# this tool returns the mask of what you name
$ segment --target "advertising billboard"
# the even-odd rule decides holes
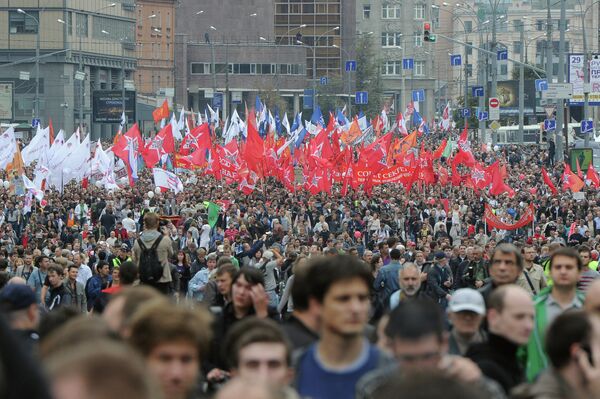
[[[568,59],[568,82],[572,84],[573,88],[573,95],[569,101],[569,105],[580,106],[584,104],[584,54],[569,54]],[[590,88],[591,90],[588,97],[589,105],[596,106],[600,105],[600,55],[596,54],[589,59],[589,73]]]
[[[123,109],[122,90],[97,90],[92,93],[93,107],[92,111],[94,123],[120,123]],[[125,112],[129,124],[132,124],[136,119],[136,91],[125,91]]]
[[[519,85],[517,80],[497,81],[496,97],[499,100],[500,114],[504,116],[518,114],[519,108]],[[534,113],[536,99],[535,84],[535,80],[525,80],[524,85],[524,112],[529,114]],[[489,85],[487,93],[491,93],[491,85]]]

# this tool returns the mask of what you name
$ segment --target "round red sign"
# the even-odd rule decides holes
[[[491,108],[495,108],[499,107],[499,100],[496,98],[491,98],[489,101],[489,105]]]

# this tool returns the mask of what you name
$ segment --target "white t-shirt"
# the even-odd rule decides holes
[[[136,224],[134,220],[128,217],[122,220],[123,227],[127,230],[128,234],[131,233],[135,233],[137,229]]]
[[[203,224],[201,228],[201,230],[200,239],[201,243],[206,243],[210,242],[210,232],[211,228],[210,225],[206,224]]]
[[[87,280],[92,277],[92,272],[89,266],[85,265],[86,264],[81,264],[78,270],[78,275],[76,281],[80,283],[85,287]]]

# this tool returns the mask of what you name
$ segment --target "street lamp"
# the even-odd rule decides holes
[[[316,50],[317,44],[321,38],[331,32],[337,31],[341,28],[338,26],[335,27],[325,32],[321,35],[316,38],[317,39],[313,41],[313,111],[315,110],[317,105],[316,98]]]
[[[295,30],[304,28],[308,25],[304,24],[302,24],[296,27],[292,28],[291,28],[283,35],[278,39],[280,40],[275,39],[276,51],[276,87],[277,93],[279,96],[280,90],[280,76],[279,53],[279,48],[284,37],[287,37],[288,34]]]
[[[347,77],[347,82],[348,88],[347,86],[348,94],[348,105],[349,115],[352,115],[351,106],[351,71],[347,69],[346,73]],[[342,51],[346,57],[346,61],[347,60],[351,59],[347,51],[342,47],[335,44],[333,44],[332,47],[336,48]]]
[[[33,19],[36,23],[37,27],[36,32],[36,59],[35,63],[36,67],[36,83],[35,104],[34,111],[35,113],[34,118],[39,118],[39,75],[40,75],[39,71],[40,49],[40,26],[39,19],[30,14],[23,10],[24,9],[18,8],[17,12],[26,16]]]

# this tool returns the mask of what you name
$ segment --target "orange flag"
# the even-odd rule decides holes
[[[17,144],[17,149],[14,155],[12,162],[7,165],[6,169],[7,175],[11,175],[13,172],[17,172],[21,176],[24,172],[24,163],[22,159],[21,152],[19,147]]]
[[[579,192],[583,188],[584,184],[583,180],[578,177],[575,173],[573,173],[568,164],[565,163],[565,168],[562,179],[563,183],[563,190],[566,191],[569,189],[573,192]]]
[[[600,187],[600,177],[596,171],[595,170],[592,163],[590,163],[590,164],[587,171],[586,179],[590,181],[593,186],[597,188]]]
[[[341,141],[346,145],[350,144],[356,140],[356,139],[362,135],[362,132],[359,127],[357,118],[355,117],[348,130],[343,133],[342,132]]]
[[[165,119],[169,117],[169,109],[167,100],[165,99],[162,105],[154,110],[152,114],[153,114],[153,118],[156,124],[157,123],[161,121],[159,120]]]

